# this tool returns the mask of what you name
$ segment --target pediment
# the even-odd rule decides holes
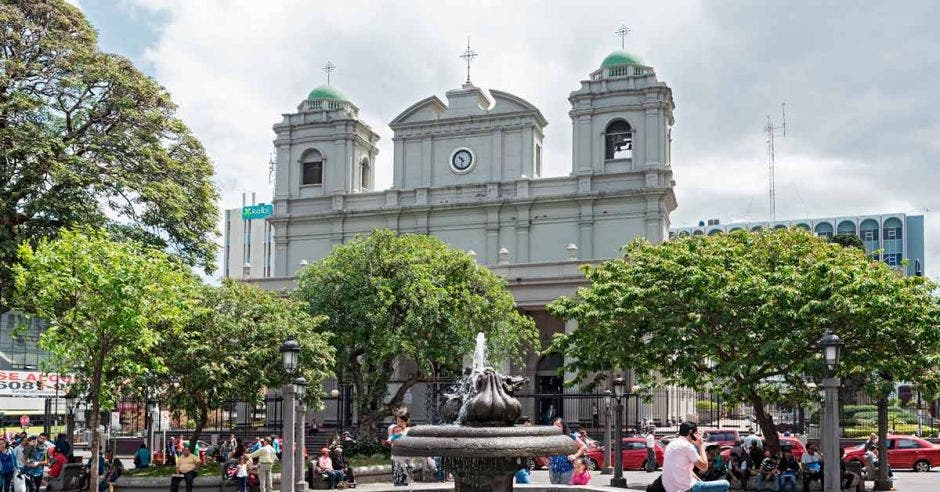
[[[438,120],[447,112],[447,106],[436,96],[432,95],[415,103],[403,111],[390,122],[390,126],[402,124]]]

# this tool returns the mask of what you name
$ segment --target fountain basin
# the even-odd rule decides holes
[[[574,454],[577,449],[572,439],[553,426],[479,427],[448,425],[436,426],[423,425],[411,428],[406,436],[395,443],[392,449],[393,455],[407,457],[426,457],[431,456],[465,458],[525,458],[529,457]]]

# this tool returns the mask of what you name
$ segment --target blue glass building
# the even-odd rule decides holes
[[[923,275],[925,250],[924,237],[924,215],[893,214],[850,216],[787,220],[772,222],[738,222],[722,224],[714,220],[700,222],[697,226],[670,228],[670,238],[694,235],[710,235],[730,232],[736,230],[758,230],[762,228],[781,228],[796,227],[806,229],[820,236],[831,237],[837,234],[856,234],[862,241],[872,258],[881,260],[890,265],[902,269],[906,275]]]

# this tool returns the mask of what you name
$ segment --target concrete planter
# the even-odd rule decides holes
[[[123,476],[113,483],[113,492],[165,492],[170,491],[171,477],[137,477]],[[206,474],[195,477],[192,490],[200,492],[237,491],[237,483],[225,481],[216,473]],[[274,489],[280,489],[280,472],[273,475]],[[185,492],[185,482],[181,482],[180,491]]]

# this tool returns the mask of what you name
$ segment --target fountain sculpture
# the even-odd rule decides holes
[[[441,407],[441,415],[452,424],[415,426],[392,446],[392,455],[400,457],[442,457],[444,468],[454,476],[456,492],[512,491],[515,471],[527,464],[529,457],[571,454],[577,450],[572,439],[553,426],[513,426],[521,414],[521,406],[512,393],[527,382],[525,378],[499,375],[493,368],[486,366],[485,336],[479,332],[472,365],[458,383],[455,392],[446,394]]]

